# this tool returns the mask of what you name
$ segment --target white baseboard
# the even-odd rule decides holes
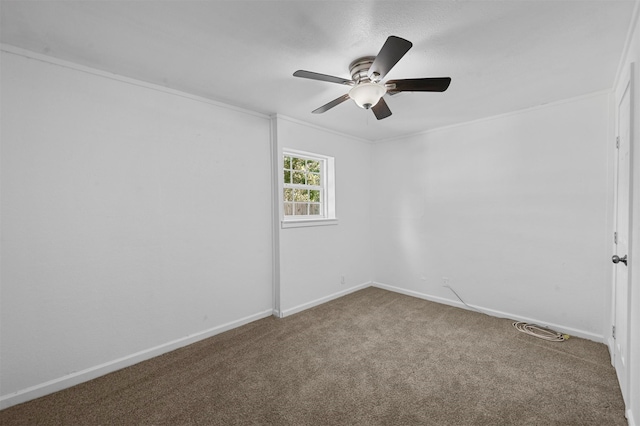
[[[281,309],[279,313],[279,317],[282,318],[302,311],[316,306],[341,297],[359,290],[372,286],[372,282],[368,282],[361,284],[329,295],[288,309]]]
[[[439,303],[461,308],[468,309],[465,305],[461,303],[461,302],[427,294],[414,291],[382,283],[377,282],[373,282],[371,286],[394,292]]]
[[[625,416],[627,417],[628,425],[629,426],[636,426],[637,424],[634,419],[631,409],[630,409],[626,411]]]
[[[418,292],[397,287],[382,283],[373,282],[372,286],[414,297],[469,310],[475,310],[480,311],[488,315],[503,318],[535,324],[542,326],[573,336],[595,341],[599,343],[607,343],[604,336],[586,331],[558,324],[547,322],[539,319],[524,317],[516,314],[499,311],[470,304],[466,305],[456,300],[449,299]]]
[[[178,339],[102,364],[92,367],[9,394],[0,396],[0,410],[68,388],[149,359],[188,345],[249,323],[273,315],[274,311],[270,309],[265,311],[252,315]]]

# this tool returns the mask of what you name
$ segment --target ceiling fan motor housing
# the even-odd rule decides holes
[[[367,56],[356,59],[352,62],[349,67],[352,78],[357,84],[361,82],[371,82],[368,72],[375,59],[375,56]]]

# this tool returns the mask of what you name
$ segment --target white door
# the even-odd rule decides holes
[[[624,400],[628,404],[628,384],[629,372],[628,368],[629,316],[629,278],[627,260],[629,240],[630,200],[630,153],[632,90],[632,81],[630,80],[618,98],[617,174],[616,203],[616,237],[615,252],[612,258],[615,272],[614,290],[615,294],[614,303],[614,363]],[[632,79],[633,73],[629,73]]]

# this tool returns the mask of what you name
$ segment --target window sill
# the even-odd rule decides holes
[[[320,218],[316,219],[290,219],[281,221],[281,227],[284,229],[288,228],[307,227],[321,226],[334,225],[338,225],[338,219],[334,218]]]

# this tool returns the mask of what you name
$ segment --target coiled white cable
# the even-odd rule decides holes
[[[513,327],[522,332],[545,340],[561,342],[562,341],[568,340],[570,336],[566,334],[560,333],[550,329],[533,324],[522,322],[513,322]]]

